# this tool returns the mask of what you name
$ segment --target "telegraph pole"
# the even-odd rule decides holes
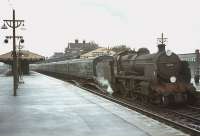
[[[12,20],[3,20],[4,22],[4,26],[3,24],[2,29],[7,29],[7,26],[8,26],[13,29],[13,36],[9,38],[12,38],[13,40],[13,49],[12,53],[13,59],[13,65],[12,69],[13,75],[13,91],[14,91],[13,95],[15,96],[17,95],[18,81],[18,75],[17,60],[16,45],[16,28],[20,27],[23,22],[24,24],[24,20],[16,20],[15,17],[15,11],[13,8],[13,15]],[[8,43],[8,39],[5,39],[5,42]],[[6,27],[5,22],[7,25]]]

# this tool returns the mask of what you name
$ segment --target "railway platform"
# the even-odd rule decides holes
[[[24,83],[19,86],[17,97],[12,96],[12,77],[8,76],[0,75],[0,136],[76,136],[185,136],[186,134],[169,126],[152,119],[139,113],[95,95],[63,81],[34,72],[33,72],[28,76],[24,76]]]

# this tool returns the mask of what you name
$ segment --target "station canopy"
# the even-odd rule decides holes
[[[36,62],[39,61],[45,60],[45,57],[29,51],[27,50],[21,50],[19,54],[19,52],[16,53],[21,57],[19,57],[21,61],[26,61],[30,63]],[[12,63],[13,59],[12,52],[11,50],[10,52],[3,54],[0,55],[0,62],[8,63]]]

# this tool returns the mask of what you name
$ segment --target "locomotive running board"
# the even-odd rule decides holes
[[[118,75],[114,77],[117,77],[115,78],[122,79],[130,79],[139,80],[143,80],[148,81],[148,79],[143,76],[120,76]]]

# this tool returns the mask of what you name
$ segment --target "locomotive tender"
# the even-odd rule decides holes
[[[190,82],[190,70],[186,62],[180,60],[177,55],[169,51],[165,51],[165,44],[158,44],[158,53],[150,54],[148,49],[142,48],[137,51],[133,52],[127,51],[120,53],[114,57],[108,56],[101,56],[94,59],[79,59],[56,62],[36,64],[31,64],[31,69],[44,73],[51,73],[72,79],[77,79],[79,78],[94,82],[98,84],[101,80],[105,80],[109,82],[114,91],[113,95],[120,96],[125,98],[138,99],[144,101],[149,101],[153,103],[166,105],[193,101],[195,98],[196,89]]]

